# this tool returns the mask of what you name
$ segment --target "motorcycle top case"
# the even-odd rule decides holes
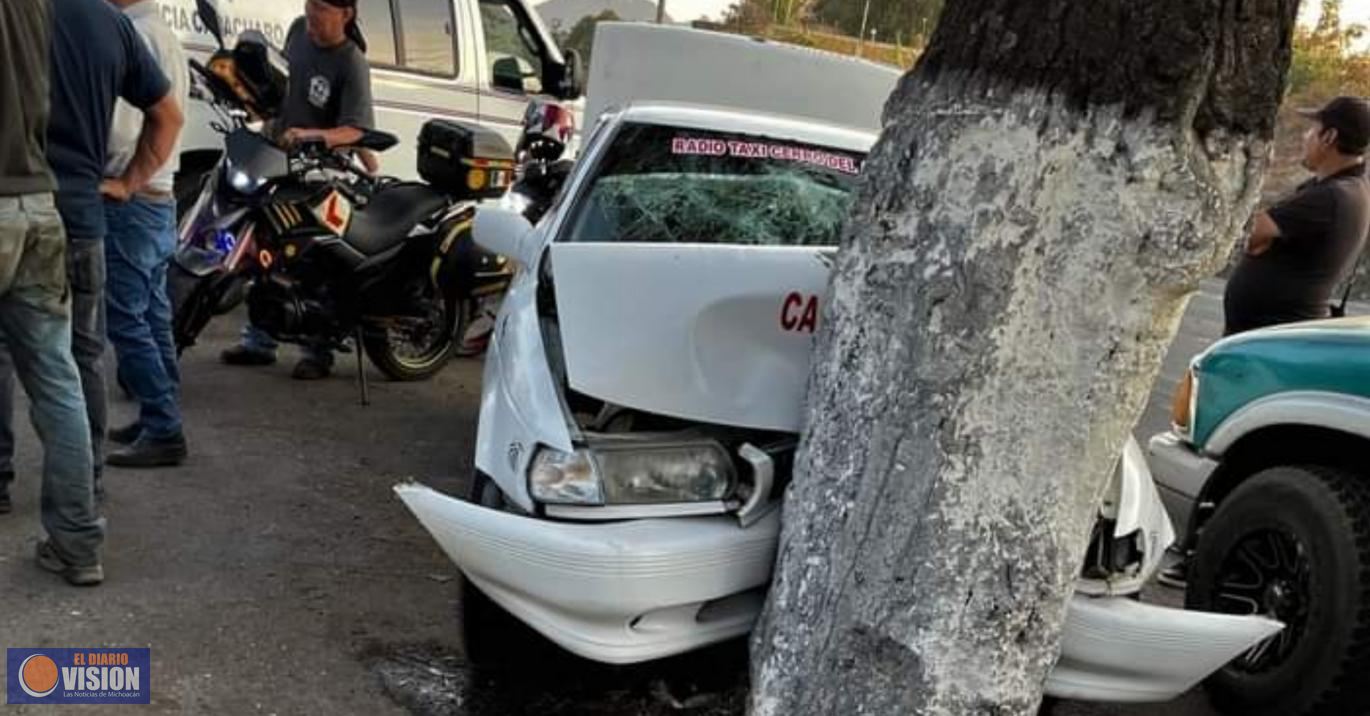
[[[515,167],[513,152],[508,143],[497,132],[480,126],[449,120],[431,120],[422,127],[418,143],[418,174],[435,188],[454,197],[464,199],[488,199],[501,197],[513,182]]]

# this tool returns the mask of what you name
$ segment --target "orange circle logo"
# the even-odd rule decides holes
[[[28,657],[22,662],[19,672],[19,682],[22,689],[30,696],[36,698],[42,698],[48,696],[56,689],[58,682],[58,668],[56,664],[50,657],[35,654]]]

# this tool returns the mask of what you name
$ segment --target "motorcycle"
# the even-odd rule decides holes
[[[484,303],[503,294],[514,271],[509,261],[477,248],[469,237],[476,201],[502,196],[514,181],[515,155],[500,136],[482,127],[442,120],[426,123],[419,139],[419,173],[424,183],[369,178],[349,150],[386,151],[398,142],[392,135],[368,130],[354,146],[332,149],[310,141],[284,151],[254,130],[252,124],[271,116],[278,80],[284,77],[264,39],[245,32],[232,51],[224,49],[214,8],[201,0],[198,12],[222,48],[206,66],[191,62],[201,94],[221,116],[213,127],[225,136],[225,153],[181,223],[179,247],[168,278],[175,311],[174,330],[179,350],[190,347],[211,319],[246,302],[252,323],[278,340],[343,351],[362,350],[388,378],[404,381],[428,379],[473,342],[463,340]]]

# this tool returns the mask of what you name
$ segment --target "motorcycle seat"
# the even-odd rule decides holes
[[[344,237],[345,242],[367,256],[376,256],[403,242],[417,223],[441,209],[448,201],[447,196],[425,184],[417,183],[402,183],[385,187],[372,196],[366,207],[353,211],[351,223]]]

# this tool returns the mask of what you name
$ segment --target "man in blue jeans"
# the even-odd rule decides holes
[[[172,158],[141,189],[126,201],[106,198],[104,208],[108,229],[105,239],[107,279],[106,303],[109,339],[116,351],[120,381],[140,404],[139,417],[133,424],[109,432],[109,441],[125,446],[107,455],[106,464],[121,467],[152,467],[182,464],[187,454],[178,402],[179,372],[171,325],[172,311],[166,288],[166,271],[176,245],[174,183],[179,147],[172,147]],[[160,15],[155,0],[111,0],[131,20],[171,85],[171,95],[183,107],[188,99],[189,82],[187,63],[176,36]],[[111,179],[123,176],[137,152],[143,115],[122,99],[116,107],[109,140],[109,160],[104,174]]]
[[[88,421],[89,473],[83,481],[86,491],[98,483],[106,415],[106,396],[101,361],[105,346],[105,218],[102,196],[123,202],[139,191],[168,158],[184,120],[169,85],[130,21],[104,0],[48,0],[42,4],[50,6],[48,70],[51,82],[33,86],[47,86],[50,105],[47,136],[47,160],[57,181],[56,203],[67,238],[65,255],[71,312],[69,347],[77,363]],[[104,179],[109,129],[116,98],[122,97],[143,112],[145,119],[134,157],[121,177]],[[87,562],[96,560],[89,549],[76,552],[55,535],[39,545],[39,565],[75,583],[88,583]],[[0,355],[0,473],[12,475],[13,440],[11,428],[13,384],[9,350]],[[40,71],[42,59],[5,66],[6,70],[24,73],[24,82]],[[8,334],[16,368],[22,365],[20,338]]]
[[[39,546],[38,564],[62,574],[72,585],[98,585],[103,578],[100,556],[105,521],[97,517],[93,496],[90,434],[78,371],[71,350],[71,294],[68,284],[66,254],[67,242],[53,196],[57,184],[45,160],[48,117],[48,62],[53,19],[49,0],[5,0],[0,3],[0,332],[12,351],[13,362],[31,402],[31,419],[44,447],[41,510],[47,537]],[[13,473],[0,473],[0,513],[10,512],[9,486]]]

